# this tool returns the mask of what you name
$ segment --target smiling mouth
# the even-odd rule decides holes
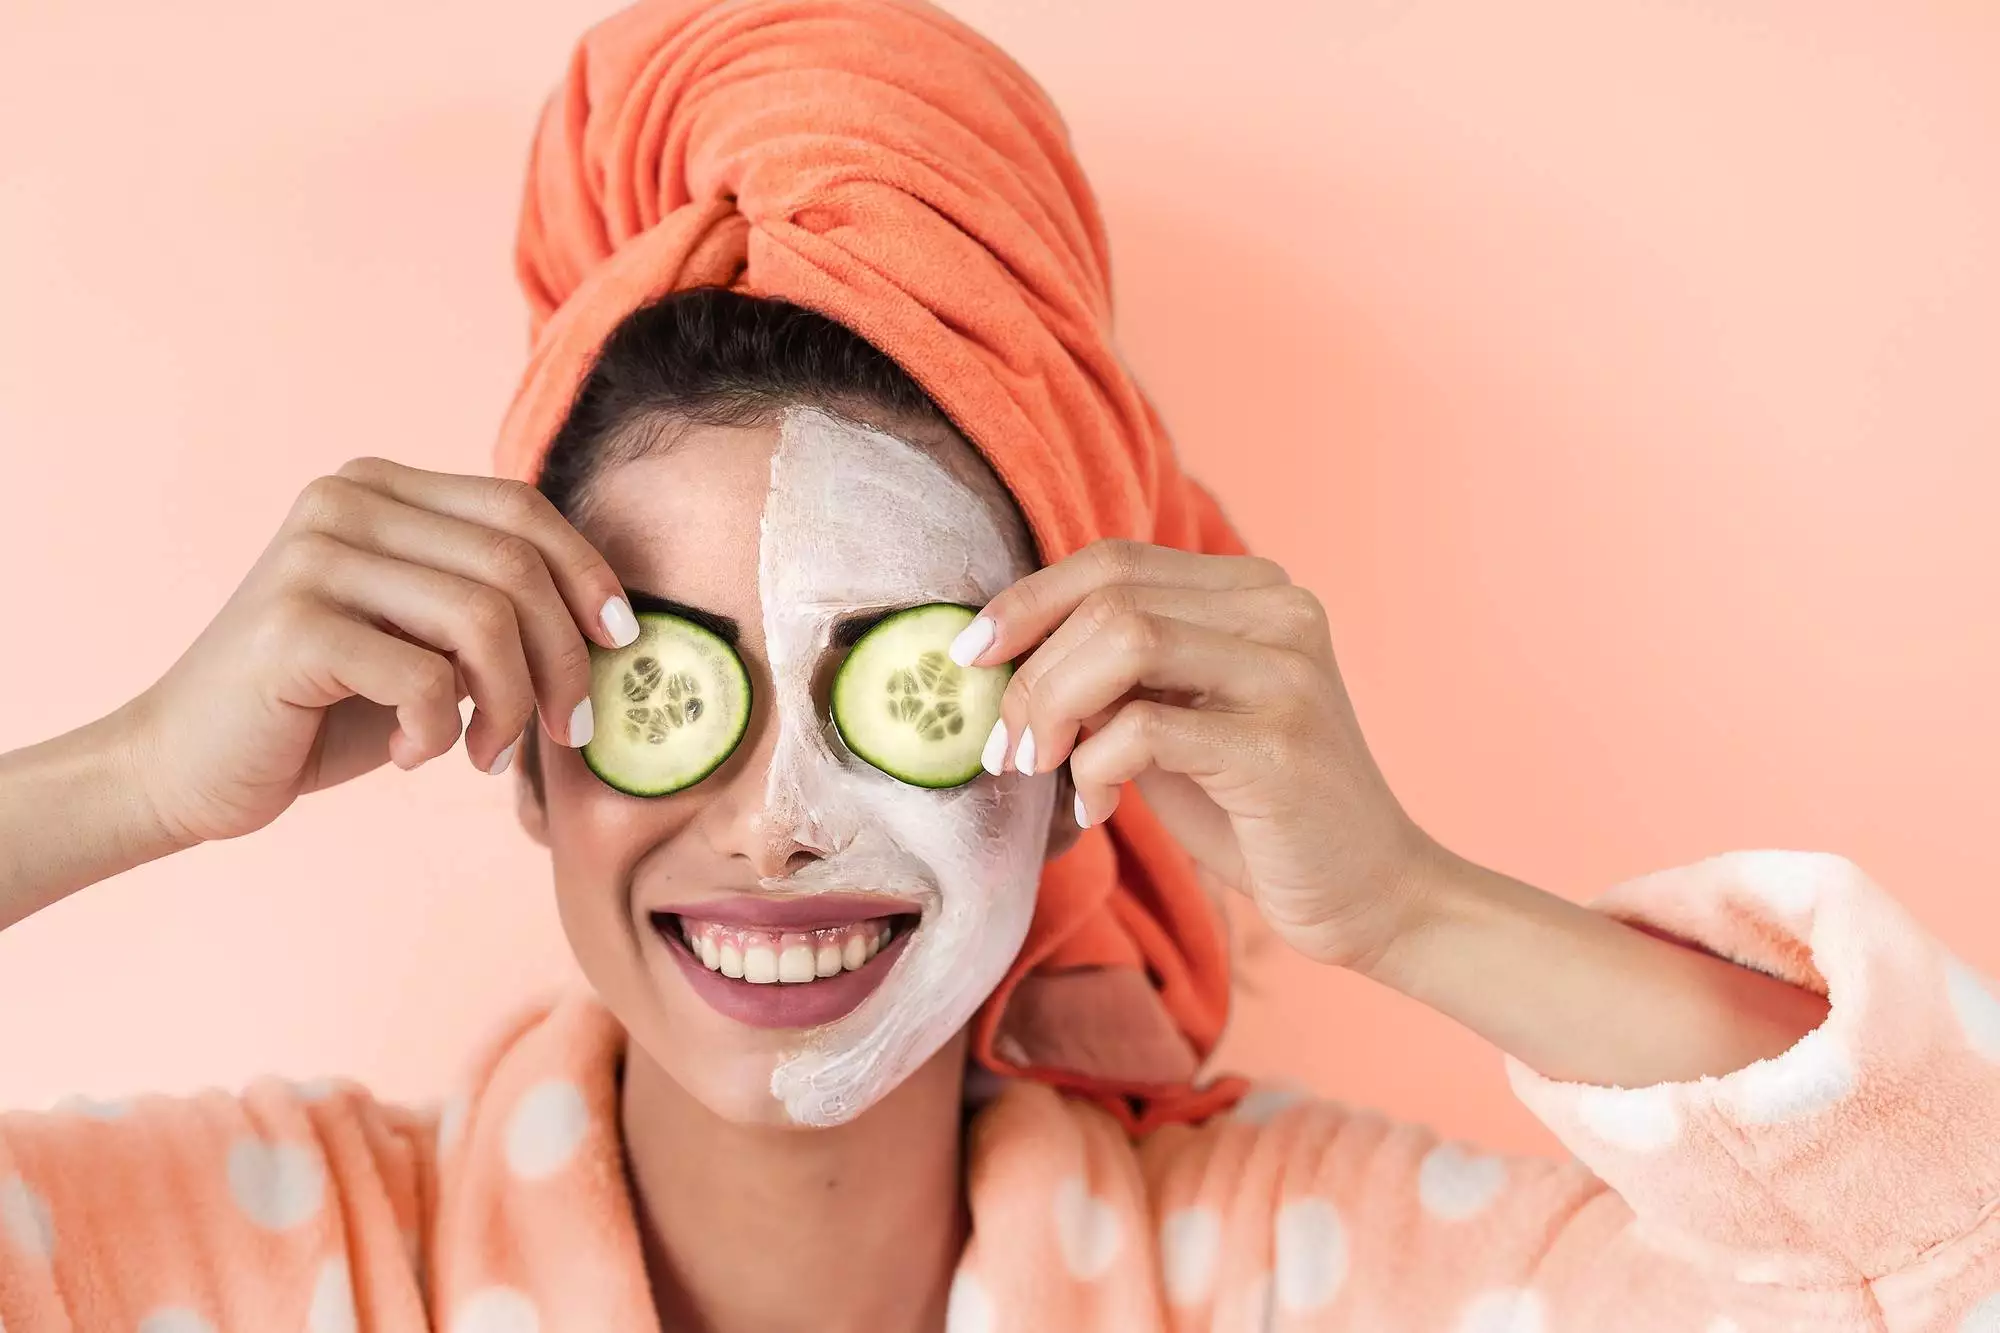
[[[664,913],[654,915],[654,928],[683,945],[708,971],[755,985],[800,985],[862,970],[901,932],[905,933],[916,924],[914,916],[885,917],[807,931],[770,931]]]
[[[784,922],[783,928],[698,917],[692,913],[653,912],[648,915],[654,931],[697,994],[723,1016],[757,1028],[807,1028],[830,1023],[852,1011],[886,978],[921,922],[918,912],[906,912],[831,923]],[[716,915],[740,915],[725,909]]]

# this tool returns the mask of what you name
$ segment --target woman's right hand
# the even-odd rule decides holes
[[[278,534],[221,612],[167,673],[122,712],[122,726],[152,814],[180,844],[239,836],[267,825],[302,794],[336,785],[391,760],[406,771],[449,750],[461,734],[460,700],[469,694],[476,708],[465,734],[467,755],[483,772],[503,772],[537,711],[552,742],[581,746],[591,735],[589,638],[609,648],[633,641],[638,627],[609,564],[537,490],[520,482],[424,471],[367,457],[307,485]]]

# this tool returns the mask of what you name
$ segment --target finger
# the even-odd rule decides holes
[[[547,733],[558,744],[578,746],[590,740],[590,656],[577,621],[540,549],[519,535],[406,503],[356,482],[333,477],[310,514],[308,531],[328,534],[345,543],[479,582],[510,597]]]
[[[639,628],[617,577],[606,560],[536,488],[507,478],[474,477],[427,471],[376,458],[362,458],[343,465],[339,477],[367,487],[406,504],[509,534],[535,548],[579,632],[606,647],[623,647],[636,640]]]
[[[1311,690],[1316,666],[1301,655],[1151,612],[1129,612],[1108,623],[1057,660],[1042,660],[1047,645],[1031,658],[1032,673],[1017,672],[1002,699],[1002,714],[1011,734],[1019,734],[1015,765],[1023,773],[1052,770],[1068,756],[1081,723],[1137,691],[1184,696],[1192,707],[1252,712],[1270,710]]]
[[[334,704],[326,710],[318,753],[302,777],[300,795],[337,786],[380,767],[390,756],[390,743],[398,728],[396,712],[357,695]]]
[[[326,597],[356,613],[384,621],[429,646],[450,653],[476,710],[464,735],[468,756],[483,772],[504,772],[514,747],[536,712],[536,693],[512,599],[492,586],[438,570],[348,547],[333,538],[320,535],[315,544],[321,546],[319,586]]]
[[[1100,823],[1116,808],[1121,787],[1153,768],[1187,776],[1206,788],[1255,763],[1266,746],[1264,731],[1246,715],[1208,712],[1147,700],[1132,700],[1121,707],[1105,726],[1077,745],[1068,762],[1076,797],[1075,815],[1083,828]]]
[[[461,734],[456,677],[452,663],[441,654],[363,622],[336,606],[303,595],[289,599],[267,622],[289,668],[277,694],[282,702],[301,708],[325,710],[345,699],[360,697],[396,711],[397,726],[389,741],[391,759],[407,770],[449,750]]]
[[[1251,643],[1293,650],[1323,661],[1331,659],[1331,646],[1324,608],[1311,592],[1290,583],[1219,592],[1184,588],[1114,584],[1089,593],[1066,619],[1016,667],[1013,683],[1031,690],[1039,674],[1107,626],[1135,613],[1164,616],[1237,637]]]
[[[1033,695],[1048,671],[1107,626],[1129,621],[1132,616],[1165,616],[1235,636],[1244,642],[1293,650],[1329,669],[1334,652],[1319,597],[1291,582],[1216,592],[1194,588],[1162,588],[1119,582],[1093,591],[1017,666],[1002,703],[1003,718],[988,741],[988,773],[1001,773],[1018,751],[1024,718],[1017,701]],[[1036,731],[1036,747],[1046,756],[1048,733]],[[1034,769],[1045,771],[1061,761],[1036,759]]]
[[[1028,575],[995,597],[952,645],[952,657],[962,665],[990,665],[1011,660],[1050,634],[1092,591],[1119,584],[1218,591],[1280,585],[1289,582],[1281,566],[1260,557],[1208,555],[1124,540],[1100,541],[1067,558]]]

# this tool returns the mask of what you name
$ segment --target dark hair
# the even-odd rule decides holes
[[[568,519],[578,519],[592,480],[610,466],[644,456],[665,444],[667,432],[686,423],[747,426],[771,419],[789,405],[812,405],[873,425],[924,422],[952,425],[942,411],[896,361],[853,332],[821,314],[782,300],[754,297],[716,287],[675,292],[627,316],[605,341],[552,442],[537,487]],[[536,798],[543,799],[537,726],[529,727],[521,758]]]
[[[894,360],[855,333],[823,315],[782,300],[754,297],[720,288],[698,288],[673,293],[627,316],[606,340],[551,445],[538,486],[563,514],[575,519],[591,479],[610,464],[644,455],[659,446],[661,434],[675,424],[754,425],[797,403],[855,416],[950,423],[929,396]]]

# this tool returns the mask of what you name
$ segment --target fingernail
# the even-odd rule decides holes
[[[640,632],[640,627],[628,602],[621,596],[614,596],[605,603],[600,618],[604,629],[615,645],[622,648],[636,641]]]
[[[490,775],[500,775],[506,772],[509,768],[520,743],[518,736],[514,741],[509,743],[497,756],[487,770]]]
[[[1079,828],[1086,829],[1090,827],[1090,820],[1088,812],[1079,792],[1074,797],[1074,815]]]
[[[962,667],[969,667],[995,641],[997,627],[992,619],[980,615],[972,621],[955,637],[948,650],[948,654],[955,663]]]
[[[1034,771],[1035,745],[1031,729],[1025,727],[1016,756],[1016,768],[1022,775],[1032,775]]]
[[[572,712],[568,728],[569,743],[572,748],[580,748],[591,741],[594,732],[594,717],[591,700],[586,696]]]
[[[996,776],[1002,775],[1006,762],[1007,732],[1004,718],[996,721],[982,751],[982,765],[989,774]]]

